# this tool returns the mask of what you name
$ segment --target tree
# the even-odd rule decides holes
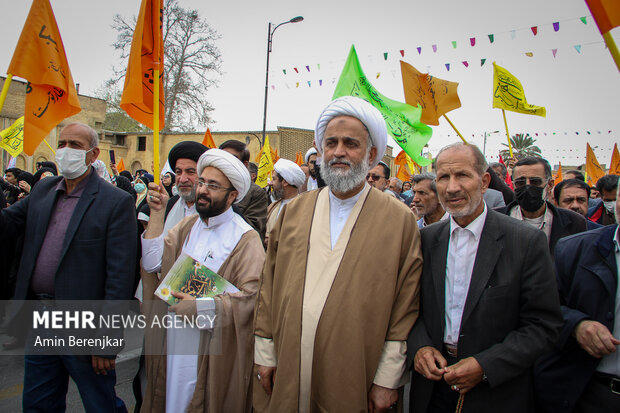
[[[221,37],[206,21],[200,17],[197,10],[185,9],[178,5],[178,0],[164,0],[163,17],[164,59],[164,68],[163,79],[165,99],[165,131],[179,130],[184,131],[203,129],[212,122],[210,114],[214,109],[207,99],[207,92],[210,87],[216,85],[215,74],[220,74],[221,54],[215,43]],[[130,22],[118,14],[113,17],[113,28],[119,33],[113,47],[121,53],[121,65],[114,68],[115,76],[106,84],[111,85],[123,84],[125,74],[136,20],[134,15]]]
[[[105,120],[104,119],[103,129],[111,131],[136,132],[147,132],[149,129],[132,118],[128,116],[126,112],[120,108],[121,90],[116,86],[108,82],[105,87],[100,88],[94,92],[95,97],[105,100],[107,104]]]
[[[513,156],[518,159],[528,156],[535,156],[542,157],[541,151],[539,147],[534,145],[535,141],[528,133],[525,134],[521,133],[513,135],[510,139],[512,146],[513,152]],[[504,158],[510,157],[509,149],[504,150],[500,151],[501,156]],[[508,147],[508,144],[504,143],[503,142],[502,146]]]

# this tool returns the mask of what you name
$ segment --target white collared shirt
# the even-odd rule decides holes
[[[615,302],[615,308],[614,323],[612,333],[616,339],[620,338],[620,239],[619,226],[615,231],[613,240],[614,244],[615,255],[617,271],[616,270],[617,284]],[[597,371],[613,375],[620,378],[620,347],[616,345],[616,352],[615,352],[603,357],[597,368]]]
[[[330,187],[329,191],[330,209],[330,224],[331,246],[333,250],[348,218],[355,204],[362,194],[367,185],[369,184],[365,183],[358,193],[344,200],[340,199],[334,195]]]
[[[510,216],[519,220],[521,220],[538,229],[542,230],[546,234],[548,241],[550,240],[553,221],[553,214],[551,210],[547,205],[545,200],[546,207],[544,214],[537,218],[532,219],[526,218],[523,215],[520,206],[516,205],[510,212]]]
[[[444,342],[455,346],[458,342],[463,312],[469,288],[480,239],[487,215],[486,203],[482,213],[463,229],[450,215],[450,235],[446,265],[445,300],[445,321]]]

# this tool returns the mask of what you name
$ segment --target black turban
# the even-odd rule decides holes
[[[24,181],[28,183],[31,186],[31,188],[34,183],[34,178],[33,174],[30,173],[25,171],[22,171],[17,177],[17,181]]]
[[[43,161],[38,163],[43,168],[49,168],[53,170],[54,171],[54,175],[58,175],[57,171],[57,167],[55,163],[53,162],[47,161]]]
[[[174,171],[176,167],[176,163],[178,159],[189,159],[198,162],[198,160],[203,153],[209,149],[207,147],[198,142],[192,141],[184,141],[175,145],[170,151],[168,157],[168,161],[171,169]]]
[[[127,178],[128,181],[133,181],[133,177],[130,171],[124,170],[119,173],[119,175],[124,177]]]

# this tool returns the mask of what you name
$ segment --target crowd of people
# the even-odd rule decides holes
[[[460,143],[445,146],[436,156],[430,172],[419,173],[403,183],[383,160],[387,142],[386,122],[376,108],[356,97],[343,97],[330,102],[317,119],[314,146],[306,152],[303,166],[282,158],[277,160],[267,189],[254,183],[258,171],[245,144],[231,139],[213,150],[193,141],[178,142],[167,155],[170,170],[161,175],[159,184],[149,170],[123,171],[99,161],[98,134],[87,125],[72,122],[59,134],[56,161],[38,164],[36,174],[8,168],[1,182],[2,300],[139,300],[145,316],[213,314],[215,325],[145,330],[145,350],[134,382],[135,412],[368,412],[401,411],[407,398],[410,412],[620,412],[620,291],[618,280],[620,202],[617,175],[605,175],[591,188],[579,170],[564,172],[564,180],[556,184],[549,161],[537,156],[489,164],[477,146]],[[75,381],[87,412],[127,411],[124,402],[115,394],[115,356],[25,355],[23,411],[64,411],[69,376]],[[156,296],[156,289],[180,257],[187,255],[230,282],[238,291],[207,298],[173,290],[177,303],[171,306]],[[6,313],[7,330],[15,339],[3,344],[6,348],[22,345],[24,338],[15,331],[16,313]]]

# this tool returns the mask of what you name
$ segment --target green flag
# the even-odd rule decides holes
[[[390,99],[382,95],[370,84],[361,67],[354,46],[352,46],[346,63],[341,74],[332,99],[344,96],[354,96],[366,100],[379,110],[385,120],[388,133],[392,136],[402,149],[420,166],[427,166],[431,161],[421,156],[424,145],[431,139],[432,129],[420,121],[422,110],[420,106],[416,107]]]

